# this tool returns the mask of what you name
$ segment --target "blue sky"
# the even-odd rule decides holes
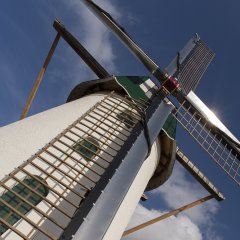
[[[236,0],[220,0],[203,1],[192,0],[130,1],[117,0],[109,1],[95,1],[112,13],[138,43],[160,66],[165,67],[190,38],[197,32],[208,45],[216,53],[216,57],[201,81],[196,93],[220,118],[238,138],[240,137],[239,124],[240,114],[238,110],[239,104],[239,89],[240,85],[238,73],[240,46],[240,2]],[[91,13],[82,5],[80,0],[35,0],[1,1],[0,10],[0,119],[0,127],[18,120],[26,100],[50,46],[56,34],[52,26],[53,20],[57,18],[75,35],[82,41],[108,71],[116,75],[149,75],[145,69]],[[153,239],[236,239],[240,232],[237,219],[240,208],[239,204],[240,196],[239,189],[204,153],[179,127],[177,141],[185,152],[216,185],[225,195],[227,199],[219,204],[212,201],[202,207],[162,223],[147,231],[140,232],[126,239]],[[61,39],[29,114],[34,114],[64,103],[70,91],[77,83],[87,80],[96,78],[66,43]],[[196,199],[207,194],[182,170],[180,166],[176,165],[173,176],[163,187],[149,194],[150,200],[143,206],[139,206],[133,220],[132,225]]]

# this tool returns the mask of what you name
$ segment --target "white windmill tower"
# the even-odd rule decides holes
[[[213,57],[212,53],[198,37],[193,38],[172,62],[165,73],[146,55],[126,33],[106,12],[91,1],[83,1],[108,25],[161,83],[160,89],[147,77],[119,77],[110,75],[59,22],[55,21],[54,26],[58,33],[30,98],[32,99],[58,41],[61,36],[93,70],[100,79],[82,83],[75,87],[70,94],[65,104],[1,128],[0,140],[1,166],[0,227],[1,239],[73,239],[77,240],[120,239],[135,208],[144,191],[158,187],[170,177],[176,157],[212,195],[206,199],[214,198],[222,200],[223,196],[214,186],[176,146],[174,138],[177,120],[226,172],[239,184],[239,142],[220,122],[212,121],[212,113],[197,97],[193,92],[199,80]],[[28,104],[21,118],[27,114]],[[1,159],[8,159],[8,165]]]

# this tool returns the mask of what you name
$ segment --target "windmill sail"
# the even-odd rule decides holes
[[[189,97],[179,103],[175,105],[175,110],[172,114],[176,119],[193,138],[209,155],[239,186],[240,184],[240,159],[239,142],[233,135],[220,121],[211,111],[211,115],[209,115],[210,111],[204,104],[205,108],[195,102],[192,97]],[[191,91],[191,96],[194,94]],[[214,123],[212,120],[214,116]],[[200,100],[199,98],[195,97],[196,98]],[[205,110],[208,109],[209,111]]]
[[[150,72],[160,81],[164,81],[162,80],[165,79],[164,74],[160,69],[158,65],[138,46],[126,32],[111,16],[111,15],[97,5],[93,2],[89,0],[83,0],[83,1],[90,10],[108,27],[113,31],[116,35],[128,48],[137,58],[137,59],[141,61],[148,70]]]
[[[183,90],[187,95],[191,91],[195,90],[201,78],[206,70],[213,59],[215,55],[206,45],[199,37],[197,34],[194,38],[190,39],[186,46],[182,49],[168,66],[166,69],[167,74],[174,76],[180,83]]]
[[[239,148],[240,147],[240,143],[238,140],[226,127],[216,116],[202,101],[198,98],[196,94],[195,94],[191,91],[186,97],[187,100],[204,116],[204,118],[208,120],[214,126],[223,134],[223,137],[227,139]]]
[[[103,23],[107,25],[121,40],[130,50],[144,65],[162,84],[160,91],[162,91],[162,98],[166,100],[165,96],[173,94],[179,102],[174,104],[176,108],[173,115],[177,120],[211,157],[239,186],[240,184],[240,177],[239,172],[240,164],[240,152],[238,148],[238,143],[228,131],[223,131],[217,126],[213,125],[205,115],[195,108],[192,101],[186,98],[186,93],[187,93],[195,89],[199,80],[214,56],[213,52],[199,39],[195,39],[195,44],[192,40],[183,51],[185,51],[183,60],[179,60],[180,63],[177,70],[173,68],[173,74],[177,74],[182,71],[181,80],[182,78],[183,92],[179,85],[177,79],[173,76],[164,73],[158,66],[129,36],[121,26],[117,24],[110,15],[90,0],[82,0]],[[189,78],[192,73],[195,78]],[[186,51],[187,47],[191,50]]]
[[[110,28],[113,32],[127,47],[144,65],[148,70],[150,72],[162,83],[165,81],[168,75],[172,75],[178,79],[184,92],[187,93],[192,90],[195,90],[202,76],[213,59],[215,54],[201,41],[199,37],[192,38],[178,55],[171,63],[166,69],[166,73],[162,71],[156,63],[145,53],[127,33],[122,26],[121,26],[113,19],[111,15],[97,5],[93,2],[88,0],[82,0],[89,8],[104,24]]]

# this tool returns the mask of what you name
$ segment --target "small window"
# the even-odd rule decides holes
[[[76,151],[81,154],[83,158],[86,158],[86,160],[91,159],[93,159],[98,152],[100,151],[99,147],[99,143],[93,138],[92,137],[88,137],[84,139],[79,141],[78,143],[73,146]]]
[[[134,121],[131,115],[131,112],[129,111],[125,111],[127,110],[120,112],[117,114],[117,118],[125,124],[128,129],[132,127],[133,127],[134,123]]]
[[[41,202],[43,198],[41,196],[45,197],[48,195],[49,191],[41,182],[34,178],[25,178],[23,181],[24,185],[25,184],[40,194],[38,195],[30,190],[21,183],[19,183],[12,188],[13,193],[10,191],[6,191],[3,195],[2,193],[1,199],[13,207],[22,214],[27,214],[32,208],[30,205],[25,202],[24,202],[16,195],[13,192],[15,192],[22,197],[35,206]],[[22,218],[3,203],[1,202],[0,202],[0,218],[3,219],[12,226]],[[0,223],[0,235],[1,235],[8,230],[8,227],[2,223]],[[40,179],[38,180],[44,181],[41,177],[37,176],[36,177]]]

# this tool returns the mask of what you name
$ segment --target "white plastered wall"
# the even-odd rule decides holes
[[[75,101],[68,103],[62,105],[40,113],[22,120],[0,128],[0,179],[2,179],[5,175],[10,173],[13,169],[25,161],[54,138],[77,119],[97,102],[104,98],[104,94],[96,94],[84,97]]]

